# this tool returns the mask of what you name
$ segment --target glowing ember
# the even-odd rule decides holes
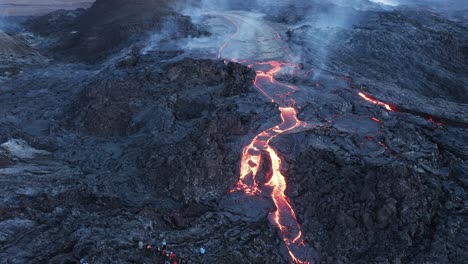
[[[385,148],[386,148],[388,147],[384,144],[386,143],[384,143],[380,141],[379,140],[378,144]]]
[[[443,123],[436,121],[430,116],[427,118],[428,121],[436,124],[440,126],[444,125],[443,124]]]
[[[359,92],[359,96],[366,100],[367,101],[372,103],[376,105],[382,106],[383,107],[389,111],[395,111],[390,105],[377,100],[361,92]]]

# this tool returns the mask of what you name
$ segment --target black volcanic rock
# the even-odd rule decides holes
[[[200,34],[189,18],[176,13],[169,8],[167,1],[161,0],[137,0],[129,1],[121,0],[117,1],[103,0],[98,0],[88,9],[84,10],[80,9],[73,11],[60,10],[44,16],[31,19],[25,23],[32,32],[53,39],[55,43],[48,49],[51,53],[59,56],[93,63],[101,61],[111,54],[127,45],[136,39],[141,39],[148,32],[161,30],[163,22],[168,21],[178,27],[178,36],[185,36],[189,35],[196,36]]]
[[[240,95],[250,92],[254,74],[250,68],[238,64],[219,61],[186,59],[166,65],[159,69],[145,73],[140,72],[148,63],[144,59],[134,67],[121,71],[112,69],[113,73],[103,72],[97,78],[81,91],[71,109],[71,114],[66,123],[68,127],[82,134],[103,137],[138,135],[151,135],[143,145],[135,145],[144,156],[136,157],[144,168],[149,181],[153,183],[160,193],[164,193],[175,199],[187,202],[208,199],[218,199],[228,186],[234,184],[239,154],[231,148],[237,148],[238,141],[249,129],[252,124],[247,120],[251,119],[237,111],[236,100]]]
[[[121,136],[130,134],[133,129],[132,118],[137,110],[128,100],[143,98],[143,93],[140,84],[136,80],[123,81],[117,81],[105,80],[90,84],[91,88],[84,91],[75,108],[75,112],[70,121],[74,123],[74,127],[82,131],[93,135],[102,136]]]
[[[44,148],[51,152],[47,155],[21,159],[10,153],[0,153],[0,172],[3,182],[0,197],[4,202],[0,207],[0,226],[5,227],[0,234],[0,258],[19,263],[50,263],[77,262],[83,257],[102,261],[160,261],[156,256],[146,257],[137,247],[139,241],[160,243],[160,236],[171,240],[171,248],[184,258],[196,263],[204,261],[190,250],[204,243],[221,245],[227,241],[235,246],[235,253],[257,247],[270,248],[267,259],[272,262],[281,261],[275,242],[267,225],[256,223],[237,225],[217,210],[216,202],[237,181],[239,156],[246,133],[255,131],[278,112],[273,105],[265,102],[252,91],[251,83],[255,73],[245,66],[218,61],[189,59],[168,63],[160,62],[157,56],[141,56],[135,66],[119,68],[109,65],[99,70],[73,65],[50,66],[47,71],[61,74],[49,75],[37,68],[28,75],[19,76],[13,81],[3,82],[0,112],[7,117],[2,120],[2,143],[11,138],[17,138],[36,147],[39,154]],[[234,253],[225,263],[235,263],[246,256]],[[29,119],[40,120],[46,124],[45,133],[37,131],[43,125]],[[248,258],[253,261],[264,257],[250,252]],[[19,228],[17,223],[28,223]],[[178,247],[182,241],[188,245]],[[18,242],[17,237],[27,238]],[[184,204],[192,205],[184,209]]]
[[[293,201],[306,235],[306,240],[314,241],[320,256],[320,263],[368,263],[373,262],[418,263],[434,260],[443,263],[461,263],[466,256],[461,247],[464,228],[462,222],[466,221],[466,216],[458,213],[466,211],[463,201],[467,197],[464,188],[467,178],[465,171],[468,154],[466,149],[460,149],[464,141],[461,137],[465,128],[426,126],[407,115],[392,116],[393,122],[386,122],[377,136],[384,146],[379,155],[365,137],[359,136],[358,130],[351,131],[340,125],[341,119],[336,117],[331,126],[324,129],[316,129],[275,139],[272,145],[287,162],[283,169],[288,181],[288,188],[286,192]],[[353,111],[365,115],[378,115],[378,109],[364,109],[357,107]]]
[[[36,18],[31,18],[23,23],[29,30],[42,36],[49,37],[59,37],[71,32],[66,32],[66,30],[70,30],[74,25],[79,17],[85,13],[85,9],[78,9],[74,10],[60,10],[54,11]]]
[[[131,134],[144,125],[136,116],[139,113],[145,113],[148,108],[165,105],[175,118],[182,121],[200,118],[204,115],[204,111],[211,111],[223,105],[216,105],[223,97],[234,96],[249,92],[254,76],[253,71],[247,67],[232,63],[225,64],[219,61],[186,59],[163,67],[160,72],[151,76],[143,75],[139,73],[140,68],[131,69],[127,72],[122,72],[126,79],[122,80],[122,76],[107,77],[107,72],[103,74],[82,91],[78,99],[73,106],[73,113],[68,122],[72,128],[85,133],[97,136],[122,136]],[[226,104],[223,108],[230,108]]]
[[[338,68],[344,69],[349,75],[368,83],[373,82],[377,85],[382,85],[378,89],[386,88],[386,82],[399,87],[402,91],[393,91],[394,94],[404,94],[406,90],[428,98],[435,98],[457,103],[464,103],[468,102],[467,79],[467,51],[468,41],[466,33],[466,27],[442,17],[433,16],[430,11],[412,11],[377,12],[365,11],[354,13],[357,18],[351,28],[345,27],[337,27],[332,30],[326,30],[312,25],[307,25],[290,30],[291,42],[306,53],[310,53],[319,50],[318,56],[308,58],[311,64],[331,70]],[[389,95],[392,91],[381,92]]]
[[[15,162],[11,160],[11,158],[5,155],[0,154],[0,168],[3,167],[5,167],[13,165]]]
[[[32,54],[33,52],[30,47],[27,46],[20,42],[15,41],[15,39],[2,31],[0,31],[0,55],[5,57],[10,56],[26,56]]]
[[[163,257],[138,249],[139,241],[157,246],[166,239],[170,249],[189,263],[286,263],[283,240],[267,218],[275,206],[266,187],[259,196],[246,196],[239,192],[229,192],[237,181],[242,150],[259,132],[276,127],[281,121],[278,108],[253,88],[254,69],[235,63],[212,60],[225,40],[231,36],[230,48],[237,44],[265,53],[270,51],[265,41],[279,42],[291,60],[300,58],[301,64],[279,74],[277,80],[299,87],[285,96],[306,124],[274,138],[270,144],[282,159],[281,168],[287,183],[286,194],[295,210],[307,247],[315,251],[319,263],[463,263],[466,258],[468,159],[465,101],[466,73],[466,26],[427,11],[411,10],[349,11],[360,18],[342,28],[317,28],[305,18],[334,8],[315,1],[313,8],[296,11],[288,9],[276,17],[274,8],[267,18],[240,10],[228,11],[234,22],[247,18],[248,32],[242,26],[235,37],[234,25],[219,14],[209,14],[201,24],[214,32],[210,38],[179,40],[194,28],[189,19],[173,13],[160,1],[102,1],[88,10],[60,11],[32,20],[40,48],[59,59],[0,80],[0,263],[78,263],[82,258],[94,263],[164,263]],[[141,52],[147,30],[161,29],[161,19],[170,25],[160,50]],[[14,39],[3,46],[5,51],[17,50],[20,55],[13,58],[20,70],[31,56],[29,47],[22,53],[21,37],[9,35]],[[393,112],[359,97],[358,89],[399,108]],[[269,179],[271,167],[266,157],[260,166],[258,184]],[[232,1],[230,5],[248,8],[248,1]],[[203,257],[197,253],[202,245],[208,250]],[[97,64],[70,63],[69,58]],[[251,46],[249,36],[258,34]]]
[[[221,62],[205,61],[197,61],[190,59],[186,59],[182,61],[167,67],[166,81],[173,82],[179,82],[186,85],[201,85],[199,84],[214,85],[224,83],[223,89],[221,93],[222,95],[227,97],[234,96],[249,92],[255,75],[252,69],[249,68],[236,63],[229,62],[222,66]]]
[[[10,77],[19,74],[25,67],[29,66],[45,64],[46,60],[47,59],[42,56],[34,49],[16,37],[8,34],[0,30],[0,77]]]

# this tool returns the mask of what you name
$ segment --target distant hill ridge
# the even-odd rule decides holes
[[[16,42],[12,37],[0,30],[0,54],[5,55],[26,55],[32,53],[32,52],[29,47],[26,46]]]
[[[66,9],[87,8],[91,6],[95,1],[89,0],[74,0],[68,1],[64,0],[56,1],[39,0],[35,1],[27,0],[18,1],[10,0],[0,0],[0,16],[22,16],[39,15],[43,14],[59,9]]]

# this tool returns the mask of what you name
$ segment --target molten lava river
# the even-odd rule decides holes
[[[282,170],[283,160],[271,145],[273,139],[285,133],[296,133],[313,127],[313,125],[298,119],[296,111],[296,101],[290,96],[300,88],[280,81],[275,78],[280,74],[293,74],[302,70],[299,64],[292,63],[292,57],[288,49],[282,47],[281,35],[270,28],[261,26],[260,31],[257,27],[258,34],[263,34],[259,38],[268,40],[262,44],[268,48],[257,48],[278,57],[287,58],[286,61],[271,59],[256,61],[245,57],[248,51],[243,52],[244,58],[225,58],[231,61],[247,65],[255,70],[256,74],[254,85],[259,92],[278,106],[281,115],[282,123],[260,132],[243,150],[240,167],[240,179],[230,193],[241,193],[247,196],[256,196],[267,193],[275,205],[275,211],[270,212],[268,219],[273,226],[279,231],[289,256],[289,262],[294,263],[315,263],[311,249],[305,244],[302,234],[301,227],[297,219],[293,206],[285,193],[287,186],[286,178]],[[230,47],[239,50],[248,49],[250,47],[236,47],[234,42],[242,36],[242,30],[238,23],[248,24],[249,30],[260,25],[239,15],[218,14],[232,25],[235,31],[225,43],[219,48],[218,59],[222,59],[226,50]],[[381,106],[389,111],[394,111],[391,105],[379,101],[359,91],[358,96],[370,103]],[[264,183],[257,177],[264,161],[271,162],[269,176]],[[274,35],[269,38],[266,33]],[[253,48],[250,48],[251,54]],[[280,55],[278,51],[284,54]],[[245,43],[245,39],[241,43]]]
[[[282,169],[283,160],[271,144],[273,139],[287,133],[295,133],[323,125],[319,123],[313,124],[298,119],[296,110],[297,104],[293,97],[294,93],[300,90],[299,87],[278,80],[279,75],[299,76],[299,73],[308,75],[309,71],[302,70],[302,65],[293,63],[294,59],[279,33],[256,18],[234,12],[215,14],[233,27],[234,33],[219,47],[218,58],[243,64],[255,70],[256,74],[253,86],[269,100],[277,105],[281,114],[282,123],[260,132],[243,150],[240,167],[240,177],[238,183],[231,189],[230,194],[238,194],[249,199],[267,195],[273,201],[275,208],[270,210],[268,218],[271,224],[279,231],[289,256],[289,262],[294,263],[311,263],[316,262],[311,254],[312,250],[306,245],[293,206],[285,193],[287,187],[286,178]],[[355,90],[356,96],[368,104],[376,105],[390,112],[405,112],[399,107],[380,101],[361,91]],[[270,162],[270,171],[266,178],[259,176],[263,162]],[[382,121],[377,118],[373,117],[368,119],[375,122],[374,126],[383,127]],[[383,142],[375,140],[376,146],[385,152],[386,146]],[[347,82],[349,87],[356,88],[349,78],[341,77]],[[366,135],[367,141],[374,141],[375,135]],[[248,204],[246,208],[251,209]],[[320,86],[317,82],[316,86]],[[336,118],[335,114],[332,118]]]
[[[254,82],[254,86],[267,98],[278,105],[281,115],[282,122],[275,126],[259,133],[243,150],[240,167],[240,178],[237,184],[230,192],[242,192],[250,196],[254,196],[268,189],[271,197],[276,207],[276,211],[270,213],[269,220],[273,226],[277,228],[287,249],[291,263],[309,263],[313,262],[312,257],[307,255],[308,250],[302,237],[301,228],[297,220],[294,209],[285,193],[287,186],[286,180],[282,172],[282,159],[275,150],[271,147],[270,143],[274,138],[286,133],[296,132],[307,127],[307,123],[298,120],[295,107],[295,101],[287,96],[299,89],[295,86],[280,82],[275,79],[275,75],[283,71],[285,68],[294,69],[299,68],[295,64],[275,60],[267,61],[251,61],[247,60],[239,61],[235,58],[229,58],[233,61],[249,65],[256,71],[256,76]],[[268,155],[268,159],[271,163],[271,175],[263,187],[258,185],[257,177],[262,161],[265,160],[261,155]],[[221,58],[224,50],[229,44],[239,33],[239,27],[233,17],[223,16],[235,27],[236,31],[228,41],[223,44],[219,50],[218,58]],[[280,35],[276,32],[276,39],[280,41]]]

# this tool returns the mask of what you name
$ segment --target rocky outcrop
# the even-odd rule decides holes
[[[24,67],[34,65],[42,64],[47,60],[38,53],[38,52],[21,41],[16,39],[8,34],[0,30],[0,77],[10,77],[16,75],[20,73]]]
[[[459,216],[459,210],[465,210],[462,201],[467,195],[450,191],[462,187],[458,182],[464,178],[459,170],[459,160],[440,170],[429,169],[431,165],[436,168],[441,165],[433,164],[426,166],[408,156],[396,160],[390,157],[383,159],[362,158],[354,155],[349,156],[339,150],[324,150],[323,146],[314,141],[310,133],[294,138],[292,135],[280,141],[284,144],[294,144],[294,154],[285,154],[290,165],[286,173],[290,175],[288,193],[292,197],[303,223],[303,229],[308,240],[314,241],[320,256],[320,263],[367,263],[371,262],[404,263],[417,263],[436,260],[442,263],[446,262],[459,263],[466,255],[459,246],[462,242],[460,235],[449,235],[449,226],[457,227],[452,234],[460,234],[464,232],[460,224],[465,217]],[[447,160],[447,153],[434,151],[435,160]],[[391,152],[396,149],[389,147]]]
[[[158,188],[158,192],[166,194],[175,199],[187,202],[213,198],[218,199],[235,180],[238,160],[239,139],[251,129],[250,115],[238,113],[236,98],[251,91],[251,85],[254,75],[253,70],[238,64],[219,61],[187,59],[166,65],[154,72],[141,75],[140,70],[147,64],[143,58],[141,63],[130,69],[125,70],[125,81],[120,80],[120,74],[110,77],[108,72],[102,73],[81,92],[72,108],[73,113],[67,121],[68,127],[83,134],[102,137],[144,135],[146,142],[135,146],[145,157],[136,157],[145,169],[148,179]]]
[[[93,63],[100,62],[108,56],[138,40],[144,39],[151,32],[161,31],[164,23],[172,23],[177,29],[177,36],[182,37],[190,35],[197,36],[201,34],[191,22],[190,17],[183,16],[171,10],[166,1],[140,0],[130,1],[118,0],[120,1],[98,0],[87,10],[80,9],[73,11],[60,10],[47,15],[29,20],[26,24],[33,33],[55,39],[51,46],[46,48],[54,56]]]
[[[352,17],[358,17],[352,27],[336,26],[331,30],[327,30],[314,26],[314,22],[289,30],[290,42],[305,53],[316,53],[316,55],[306,59],[310,64],[333,71],[338,68],[362,82],[375,87],[379,93],[387,95],[387,99],[393,103],[404,104],[411,108],[411,104],[421,96],[434,100],[441,99],[445,101],[457,103],[464,103],[468,101],[466,84],[468,77],[466,73],[468,53],[467,48],[466,27],[443,17],[434,15],[429,11],[412,11],[374,12],[368,11],[354,12]],[[413,99],[405,101],[402,97],[409,97]],[[420,111],[423,106],[417,104]]]
[[[137,115],[149,115],[152,107],[159,107],[161,111],[169,111],[172,118],[167,117],[163,122],[170,123],[175,120],[186,121],[202,118],[205,114],[219,108],[223,111],[230,108],[234,110],[235,106],[226,104],[221,100],[231,100],[227,97],[238,96],[251,90],[251,85],[254,75],[251,69],[234,63],[225,64],[219,61],[186,59],[179,62],[164,66],[160,71],[149,76],[140,74],[141,65],[126,72],[126,80],[122,81],[119,76],[107,77],[107,71],[99,76],[82,91],[72,110],[74,113],[68,121],[73,128],[85,133],[97,136],[123,136],[132,134],[145,125],[145,120]]]

